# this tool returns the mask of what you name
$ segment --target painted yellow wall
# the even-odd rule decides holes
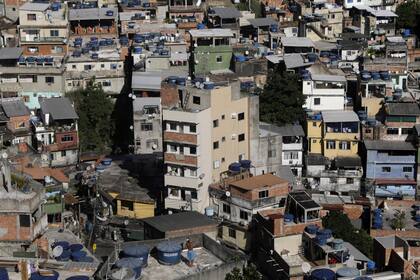
[[[327,139],[324,139],[324,156],[330,159],[332,159],[338,157],[353,157],[357,156],[358,148],[358,141],[352,141],[348,140],[350,143],[350,149],[348,150],[343,150],[339,149],[339,146],[340,140],[334,139],[332,140],[336,142],[335,149],[327,149]]]
[[[108,192],[108,193],[111,197],[115,199],[119,194],[120,193],[112,192]]]
[[[311,150],[307,151],[312,154],[322,154],[322,139],[320,138],[309,138],[308,141],[310,141],[309,148]]]
[[[307,136],[308,138],[317,137],[319,138],[322,137],[322,124],[320,120],[307,120]]]
[[[246,232],[238,230],[239,229],[234,228],[234,229],[236,232],[236,239],[233,238],[229,236],[229,227],[224,225],[223,227],[222,225],[222,239],[235,245],[239,248],[243,250],[247,250],[248,249],[246,245],[247,241],[247,239]]]
[[[121,201],[117,199],[117,215],[126,217],[142,219],[141,218],[153,217],[154,215],[154,211],[155,205],[153,204],[142,203],[136,202],[133,203],[133,211],[121,208]]]
[[[231,163],[239,160],[239,155],[244,153],[245,159],[249,159],[249,144],[248,113],[249,99],[248,97],[232,100],[231,87],[220,87],[222,88],[217,88],[211,92],[211,106],[212,128],[211,138],[212,160],[220,160],[220,167],[216,169],[213,168],[212,176],[214,181],[218,181],[220,178],[220,173],[226,171]],[[245,140],[240,142],[238,140],[239,134],[245,134]],[[213,149],[213,142],[219,141],[219,149]],[[213,128],[213,120],[217,119],[219,124],[217,128]],[[238,120],[239,113],[244,113],[244,120]],[[232,118],[232,113],[236,113],[236,118]],[[232,139],[232,134],[236,135],[236,139]],[[222,142],[222,137],[224,137],[226,141]],[[222,119],[222,115],[224,115],[224,119]],[[222,162],[222,158],[224,158],[224,162]]]

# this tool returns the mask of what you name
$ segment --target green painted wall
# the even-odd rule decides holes
[[[194,69],[195,75],[200,74],[205,74],[211,71],[216,70],[229,69],[232,57],[232,46],[199,46],[194,49],[193,56]],[[217,57],[222,56],[222,61],[217,63]],[[195,62],[198,61],[198,63]]]

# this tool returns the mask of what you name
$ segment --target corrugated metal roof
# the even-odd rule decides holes
[[[13,48],[0,48],[0,60],[14,59],[18,59],[22,54],[23,52],[23,48],[19,47],[15,47]]]
[[[162,72],[154,71],[152,72],[133,72],[132,77],[132,86],[133,90],[143,90],[160,91],[161,87],[161,83],[163,78],[162,76]]]
[[[267,26],[276,25],[279,23],[275,21],[275,20],[269,17],[265,18],[262,18],[248,19],[248,21],[254,28]]]
[[[302,54],[293,53],[291,54],[285,54],[283,58],[285,65],[287,69],[299,68],[300,67],[309,66],[313,64],[313,62],[308,61],[310,60],[305,61],[305,59],[302,55]]]
[[[105,19],[117,19],[118,15],[118,9],[113,7],[109,7],[111,8],[99,8],[77,9],[70,9],[69,12],[69,20],[84,20]],[[107,15],[108,10],[113,12],[112,16]]]
[[[223,19],[230,18],[237,18],[241,17],[241,15],[240,11],[235,8],[231,7],[215,7],[211,9],[215,12],[209,15],[216,15]]]
[[[306,37],[282,37],[281,40],[281,42],[283,46],[292,47],[315,47],[315,46],[312,40]]]
[[[410,116],[420,116],[420,109],[418,104],[416,103],[388,103],[386,106],[388,115]]]
[[[396,141],[375,140],[366,140],[365,139],[364,144],[367,150],[400,150],[411,151],[415,151],[415,147],[410,142]]]
[[[13,117],[21,116],[30,115],[29,109],[27,108],[22,100],[15,100],[11,101],[3,101],[2,106],[4,111],[8,118]]]
[[[52,98],[42,98],[39,103],[40,103],[41,110],[43,114],[49,113],[53,120],[71,120],[78,119],[78,116],[69,99],[65,97],[54,97]]]
[[[359,122],[359,118],[357,114],[353,111],[340,111],[333,110],[329,111],[323,111],[322,113],[322,117],[324,122]]]

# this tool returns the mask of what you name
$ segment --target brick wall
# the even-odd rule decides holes
[[[161,90],[161,101],[162,107],[171,107],[177,105],[179,102],[179,96],[178,91],[176,86],[164,83],[162,83]]]
[[[29,121],[30,117],[28,114],[27,116],[25,116],[11,117],[10,119],[7,123],[7,127],[13,132],[18,131],[16,130],[24,129],[28,130],[30,127]],[[17,128],[21,122],[24,122],[25,126],[21,128]]]
[[[56,131],[55,134],[55,138],[56,144],[57,144],[61,147],[65,148],[72,147],[77,147],[78,143],[78,135],[77,131],[68,131],[62,132]],[[61,139],[65,136],[69,136],[73,137],[73,140],[71,141],[64,141]]]
[[[0,233],[0,241],[18,241],[16,240],[25,241],[30,241],[31,239],[31,228],[29,227],[24,227],[20,228],[19,221],[19,215],[15,214],[4,214],[0,215],[0,229],[7,231],[2,235]]]
[[[181,164],[197,165],[197,157],[191,156],[182,155],[178,155],[167,153],[165,153],[164,156],[164,160],[165,162],[169,162]],[[179,158],[176,157],[179,156]]]
[[[420,230],[408,230],[404,231],[386,230],[379,230],[371,229],[370,234],[373,237],[382,237],[387,236],[396,235],[400,237],[419,238],[420,238]]]
[[[67,52],[67,46],[64,44],[36,44],[32,45],[23,45],[23,54],[29,56],[34,56],[38,55],[39,56],[47,55],[64,56]],[[61,53],[52,53],[52,50],[54,46],[58,46],[63,48],[63,52]],[[30,46],[31,47],[36,47],[38,48],[38,52],[34,53],[29,51]]]
[[[164,139],[165,141],[170,140],[172,141],[186,143],[197,144],[197,135],[191,134],[179,133],[175,132],[165,131],[164,134]]]

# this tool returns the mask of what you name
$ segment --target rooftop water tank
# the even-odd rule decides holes
[[[197,25],[197,29],[201,30],[204,29],[205,29],[205,25],[201,23],[198,23]]]
[[[70,246],[69,242],[65,241],[57,241],[52,244],[52,248],[55,248],[56,246],[60,246],[64,249],[62,250],[67,250],[71,247]]]
[[[316,234],[317,230],[318,230],[318,226],[313,224],[309,225],[305,227],[305,231],[310,234]]]
[[[27,62],[31,63],[35,62],[36,58],[34,57],[27,57],[26,60]]]
[[[84,251],[75,251],[77,252],[72,252],[71,255],[71,259],[74,261],[79,262],[82,258],[86,256],[88,254]]]
[[[96,171],[102,173],[100,172],[104,172],[107,167],[108,166],[105,166],[101,164],[100,164],[96,166]]]
[[[77,252],[82,250],[84,246],[81,244],[74,244],[70,245],[70,250],[73,252]]]
[[[390,80],[390,75],[388,71],[381,71],[380,73],[381,79],[386,80]]]
[[[415,214],[414,219],[416,222],[420,222],[420,215],[416,215]]]
[[[60,256],[55,258],[57,259],[55,260],[60,261],[69,261],[71,256],[71,251],[69,250],[64,250]]]
[[[40,272],[35,272],[31,274],[30,279],[33,280],[57,280],[59,276],[59,273],[56,271],[52,271],[52,275],[50,276],[42,275],[38,273]]]
[[[333,270],[325,268],[321,268],[323,269],[317,269],[312,271],[311,274],[311,279],[314,280],[335,280],[336,278],[335,273]]]
[[[113,45],[114,41],[112,38],[106,38],[105,40],[107,45]]]
[[[90,37],[90,41],[94,42],[99,40],[98,39],[97,37],[96,37]]]
[[[112,159],[110,158],[104,158],[101,162],[103,165],[107,166],[111,165],[112,161]]]
[[[182,247],[180,244],[173,242],[167,241],[165,241],[160,243],[156,246],[157,252],[157,256],[158,260],[161,264],[168,265],[173,265],[179,263],[181,260],[181,255]]]
[[[371,76],[373,80],[379,80],[381,77],[379,72],[371,72]]]
[[[65,279],[67,280],[88,280],[90,279],[89,276],[81,275],[77,276],[72,276]]]
[[[136,274],[131,268],[127,268],[125,267],[123,268],[117,268],[112,270],[111,273],[111,279],[116,280],[135,280],[136,278]]]
[[[242,168],[245,169],[250,169],[251,167],[251,161],[249,160],[240,160],[239,163],[240,163]]]
[[[45,61],[48,63],[53,63],[54,62],[54,58],[52,57],[45,57]]]
[[[332,231],[329,229],[319,229],[316,234],[318,235],[316,236],[323,236],[327,239],[331,238],[332,236]]]
[[[367,269],[372,271],[375,270],[376,266],[376,263],[373,261],[368,261],[367,264]]]
[[[136,279],[139,278],[140,278],[142,269],[143,261],[143,259],[141,258],[134,258],[130,257],[128,258],[123,258],[116,261],[115,264],[116,267],[121,268],[125,267],[126,268],[132,268],[136,275]]]
[[[284,221],[285,223],[289,223],[293,222],[294,218],[294,215],[292,214],[285,214],[284,217]]]
[[[186,85],[186,78],[182,77],[178,77],[176,80],[177,85],[184,86]]]
[[[371,78],[371,74],[368,72],[362,72],[361,75],[361,79],[364,81],[370,80]]]
[[[106,16],[113,16],[114,15],[114,11],[110,10],[107,10],[106,12]]]
[[[126,46],[124,45],[128,45],[129,41],[129,39],[125,36],[121,36],[119,40],[120,44]]]
[[[178,77],[176,76],[171,76],[167,77],[167,82],[170,84],[176,84],[177,82]]]
[[[242,165],[240,163],[236,162],[232,163],[231,163],[228,168],[228,170],[232,173],[239,173],[241,170]]]
[[[204,82],[204,89],[205,89],[209,90],[214,89],[215,86],[213,82]]]
[[[360,276],[360,273],[358,269],[350,267],[341,267],[343,268],[339,268],[336,272],[337,277],[355,277]]]
[[[57,11],[61,8],[61,4],[56,2],[54,3],[52,3],[51,6],[51,10],[53,11]]]
[[[92,53],[91,58],[94,59],[98,59],[99,57],[98,53]]]
[[[315,242],[320,245],[322,246],[326,244],[327,243],[327,239],[324,237],[326,236],[318,235],[315,238]]]
[[[410,36],[411,34],[411,29],[404,29],[403,32],[403,36],[406,37]]]
[[[99,42],[99,46],[106,46],[107,44],[106,40],[100,40]]]
[[[148,263],[148,258],[150,250],[150,248],[146,245],[135,245],[125,248],[122,252],[123,257],[142,258],[142,267],[146,267]]]
[[[205,215],[208,217],[213,217],[214,215],[214,211],[213,207],[206,207],[205,210]]]
[[[314,62],[316,61],[318,57],[316,53],[308,53],[307,55],[309,62]]]
[[[245,62],[246,61],[246,57],[242,55],[235,55],[235,61],[240,62]]]
[[[343,240],[341,239],[334,239],[332,242],[332,246],[334,250],[341,250],[343,247]]]
[[[8,272],[6,268],[0,267],[0,280],[9,280]]]

